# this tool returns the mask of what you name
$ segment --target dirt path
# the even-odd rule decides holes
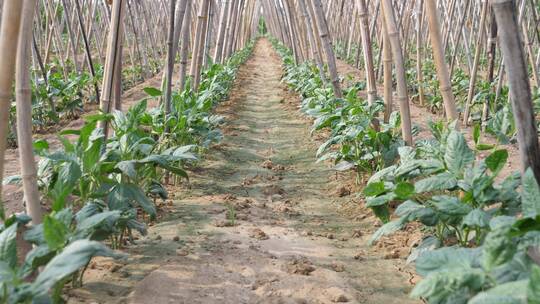
[[[316,146],[310,137],[308,123],[288,107],[287,93],[280,81],[282,63],[267,40],[261,40],[256,47],[253,56],[241,70],[230,100],[218,109],[218,113],[227,116],[224,142],[211,150],[197,172],[192,172],[190,189],[178,189],[165,218],[150,229],[150,234],[129,250],[130,258],[122,263],[100,260],[90,266],[84,289],[70,291],[71,303],[286,303],[414,303],[407,298],[410,287],[406,273],[397,270],[403,266],[401,259],[385,259],[378,256],[365,245],[374,224],[365,215],[350,219],[339,212],[353,201],[353,196],[340,197],[334,192],[339,186],[334,173],[321,164],[314,163]]]

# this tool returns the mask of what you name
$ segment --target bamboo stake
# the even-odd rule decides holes
[[[398,100],[401,114],[402,124],[402,135],[405,142],[411,146],[413,145],[412,130],[408,95],[406,83],[406,78],[403,58],[399,34],[392,7],[391,0],[381,0],[383,9],[384,21],[392,52],[392,56],[394,61],[397,81],[397,86]]]
[[[25,0],[23,5],[22,16],[18,45],[18,49],[16,69],[16,79],[17,130],[22,181],[27,214],[32,218],[32,224],[36,225],[42,222],[42,213],[37,182],[37,170],[33,150],[32,121],[32,106],[30,82],[30,65],[32,30],[37,0]]]
[[[342,98],[343,94],[341,90],[334,52],[330,40],[327,23],[323,11],[322,4],[320,0],[311,0],[311,5],[312,5],[316,21],[317,27],[319,29],[320,39],[324,48],[326,54],[329,73],[331,82],[334,89],[334,95],[338,98]]]
[[[439,85],[444,104],[446,116],[449,121],[453,121],[458,119],[458,115],[453,93],[452,92],[452,86],[448,69],[445,61],[444,52],[438,17],[437,8],[434,0],[425,0],[426,12],[428,16],[428,20],[431,43],[433,50],[433,54],[436,65],[437,72],[439,80]]]
[[[0,65],[2,68],[2,73],[0,73],[0,164],[0,181],[3,180],[5,156],[5,152],[7,144],[8,124],[11,105],[12,87],[15,76],[15,66],[17,54],[17,44],[12,41],[18,41],[21,21],[21,14],[23,6],[23,1],[17,0],[4,0],[2,14],[0,32]],[[2,183],[0,183],[0,205],[2,201]]]
[[[519,29],[513,0],[491,0],[491,4],[495,15],[499,33],[501,52],[503,56],[509,84],[511,101],[518,133],[518,141],[522,172],[531,167],[537,180],[540,180],[540,148],[538,142],[537,126],[535,121],[529,81],[528,70],[525,59],[525,54],[519,33]]]

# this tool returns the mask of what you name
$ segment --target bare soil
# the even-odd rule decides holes
[[[240,70],[230,100],[222,104],[216,112],[227,117],[223,141],[210,150],[198,169],[190,173],[190,183],[170,189],[172,198],[164,211],[162,221],[150,227],[148,236],[138,240],[137,244],[125,249],[130,256],[123,262],[100,258],[92,262],[84,278],[85,287],[68,291],[68,303],[343,303],[417,303],[408,298],[412,280],[411,269],[403,262],[407,252],[388,252],[366,246],[367,239],[376,228],[376,221],[367,209],[362,208],[351,186],[351,177],[345,174],[338,175],[324,164],[316,163],[315,154],[317,143],[311,136],[309,123],[294,106],[298,102],[280,81],[282,72],[280,59],[266,39],[257,43],[253,56]]]

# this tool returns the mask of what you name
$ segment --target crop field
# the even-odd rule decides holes
[[[0,263],[0,304],[28,303],[155,304],[325,304],[329,303],[540,304],[540,0],[0,0]]]

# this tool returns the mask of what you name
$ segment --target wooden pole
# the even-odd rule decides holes
[[[7,140],[9,117],[11,105],[12,88],[15,75],[15,68],[17,53],[17,43],[12,43],[18,40],[21,21],[21,16],[23,5],[23,1],[19,0],[4,0],[2,12],[0,32],[0,65],[2,68],[0,75],[0,181],[3,180],[5,153],[7,145]],[[2,201],[2,183],[0,183],[0,204]]]
[[[26,205],[27,214],[32,218],[32,224],[36,225],[42,222],[42,214],[39,191],[37,181],[37,170],[33,150],[32,121],[32,99],[30,79],[31,47],[33,24],[37,0],[25,0],[23,6],[16,65],[16,94],[17,116],[17,130],[19,149],[19,157],[23,186],[24,198]]]
[[[510,91],[510,95],[515,121],[517,128],[517,134],[522,172],[531,167],[538,182],[540,179],[540,148],[538,142],[538,136],[533,107],[527,66],[522,42],[513,0],[491,0],[492,7],[496,18],[500,40],[500,45],[501,51],[505,65]]]

